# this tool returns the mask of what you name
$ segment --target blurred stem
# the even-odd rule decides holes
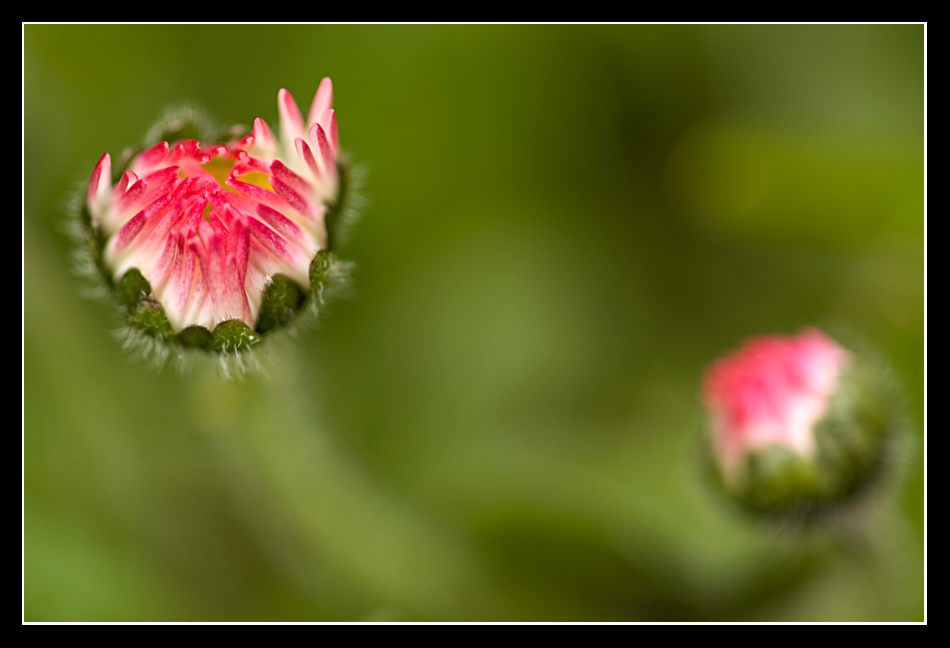
[[[895,497],[882,495],[886,501],[869,502],[868,510],[855,520],[855,525],[850,531],[839,535],[839,545],[846,561],[866,579],[867,592],[878,594],[868,598],[868,619],[898,621],[923,620],[923,582],[924,572],[920,567],[924,557],[917,549],[914,530],[903,514]]]
[[[222,381],[209,371],[198,378],[196,388],[190,391],[197,420],[228,457],[226,470],[236,474],[245,489],[249,480],[264,497],[256,504],[270,510],[253,512],[286,519],[317,562],[327,564],[353,582],[390,615],[429,620],[468,618],[489,615],[490,587],[481,578],[474,549],[457,536],[395,498],[343,453],[314,421],[312,399],[301,386],[295,354],[286,353],[271,378],[255,377],[240,383]]]

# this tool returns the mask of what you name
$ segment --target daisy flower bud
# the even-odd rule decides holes
[[[330,252],[336,219],[342,211],[349,174],[340,146],[330,78],[322,79],[305,122],[289,91],[279,91],[280,135],[278,139],[262,119],[256,119],[250,134],[241,138],[239,127],[211,136],[198,120],[170,119],[146,149],[127,157],[121,169],[114,170],[110,153],[105,153],[93,170],[81,212],[91,259],[113,294],[121,299],[135,340],[146,336],[149,347],[181,350],[191,347],[219,353],[239,353],[258,343],[266,332],[292,322],[307,302],[316,306],[326,282],[342,268]]]
[[[763,516],[810,521],[842,507],[867,489],[883,471],[887,443],[901,426],[901,408],[885,373],[870,360],[850,352],[816,329],[809,328],[792,337],[761,337],[749,339],[742,348],[718,360],[707,370],[703,385],[703,400],[709,412],[708,437],[715,474],[720,487],[748,510]]]

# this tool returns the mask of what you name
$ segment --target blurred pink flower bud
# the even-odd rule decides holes
[[[793,336],[771,336],[750,338],[742,348],[719,359],[708,368],[703,385],[703,399],[710,416],[708,428],[711,453],[723,490],[749,508],[763,514],[795,513],[809,515],[830,509],[852,498],[874,479],[883,463],[884,442],[899,426],[902,416],[891,385],[880,368],[856,356],[816,329],[808,328]]]
[[[763,337],[750,339],[743,348],[717,361],[707,372],[704,384],[704,400],[711,413],[713,442],[720,463],[728,480],[737,479],[746,454],[779,444],[808,460],[813,459],[816,449],[814,427],[826,411],[829,398],[837,387],[838,379],[850,355],[833,341],[815,329],[807,329],[796,337]]]

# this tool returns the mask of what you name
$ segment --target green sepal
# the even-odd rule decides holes
[[[262,341],[262,337],[240,320],[228,320],[217,325],[212,334],[210,350],[219,353],[232,353],[246,350]]]
[[[217,128],[211,125],[210,119],[194,108],[189,108],[179,116],[172,116],[167,122],[163,123],[160,131],[153,134],[156,139],[152,144],[165,141],[172,147],[177,142],[185,140],[197,140],[204,144],[228,144],[248,131],[244,125],[238,125],[227,128]]]
[[[747,455],[745,465],[745,475],[741,484],[732,488],[734,495],[745,508],[761,515],[785,514],[795,510],[806,512],[816,507],[823,499],[818,472],[815,463],[807,461],[798,454],[783,446],[774,445]]]
[[[262,334],[273,329],[284,326],[293,320],[305,302],[306,293],[296,282],[282,274],[275,274],[271,281],[263,291],[261,309],[256,330]]]
[[[116,285],[116,291],[120,300],[128,310],[129,316],[129,323],[135,328],[149,336],[171,344],[174,340],[175,334],[163,308],[158,302],[151,299],[151,287],[148,281],[137,268],[131,268],[122,277]]]
[[[93,232],[93,219],[87,201],[83,199],[80,204],[79,211],[79,216],[82,226],[90,232]]]
[[[319,299],[323,290],[329,281],[331,267],[333,263],[333,255],[327,250],[320,250],[311,262],[309,268],[309,275],[312,294]]]
[[[139,302],[147,299],[152,292],[151,286],[147,279],[143,276],[138,268],[130,268],[119,281],[117,287],[118,293],[121,300],[124,305],[131,309],[135,308]]]
[[[877,361],[854,357],[854,365],[841,374],[834,394],[830,397],[825,414],[814,429],[816,447],[814,457],[806,458],[778,444],[751,452],[746,456],[742,471],[737,479],[728,479],[722,474],[708,444],[706,456],[716,486],[748,512],[765,519],[791,521],[808,524],[821,520],[855,502],[885,475],[891,443],[906,427],[904,406],[898,390],[887,372]]]
[[[167,343],[173,343],[175,336],[174,332],[161,305],[151,300],[145,300],[140,302],[130,310],[129,317],[130,324],[147,335],[161,340]]]
[[[77,236],[77,242],[85,248],[86,258],[91,259],[93,264],[105,283],[110,289],[114,287],[114,283],[111,272],[105,264],[103,251],[106,245],[106,239],[99,226],[94,220],[85,200],[79,199],[77,210],[79,223],[82,234]]]
[[[341,243],[342,230],[345,225],[343,215],[347,205],[347,196],[351,181],[349,166],[343,160],[337,160],[337,166],[339,184],[336,202],[328,207],[325,217],[325,222],[327,233],[327,248],[332,249]]]
[[[204,326],[197,325],[193,325],[182,330],[178,335],[178,339],[184,348],[199,348],[207,351],[211,349],[212,341],[212,332]]]
[[[179,141],[186,140],[197,140],[202,141],[201,129],[194,119],[180,119],[167,124],[164,130],[158,134],[156,142],[167,141],[170,147]]]

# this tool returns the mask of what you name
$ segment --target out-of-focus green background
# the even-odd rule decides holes
[[[24,618],[40,620],[917,620],[924,616],[924,26],[500,26],[418,27],[30,26],[24,27]],[[60,205],[76,181],[86,181],[98,157],[138,142],[167,104],[192,100],[224,123],[251,123],[258,115],[277,127],[277,91],[284,86],[306,107],[324,75],[332,76],[343,147],[368,168],[367,208],[342,254],[358,265],[351,299],[336,303],[318,329],[279,349],[261,374],[230,384],[205,373],[156,372],[122,354],[108,309],[81,296],[82,284],[72,276]],[[710,493],[699,470],[700,380],[706,364],[753,333],[792,333],[811,324],[877,348],[904,380],[915,430],[896,462],[906,476],[848,519],[844,538],[798,537],[758,527]]]

